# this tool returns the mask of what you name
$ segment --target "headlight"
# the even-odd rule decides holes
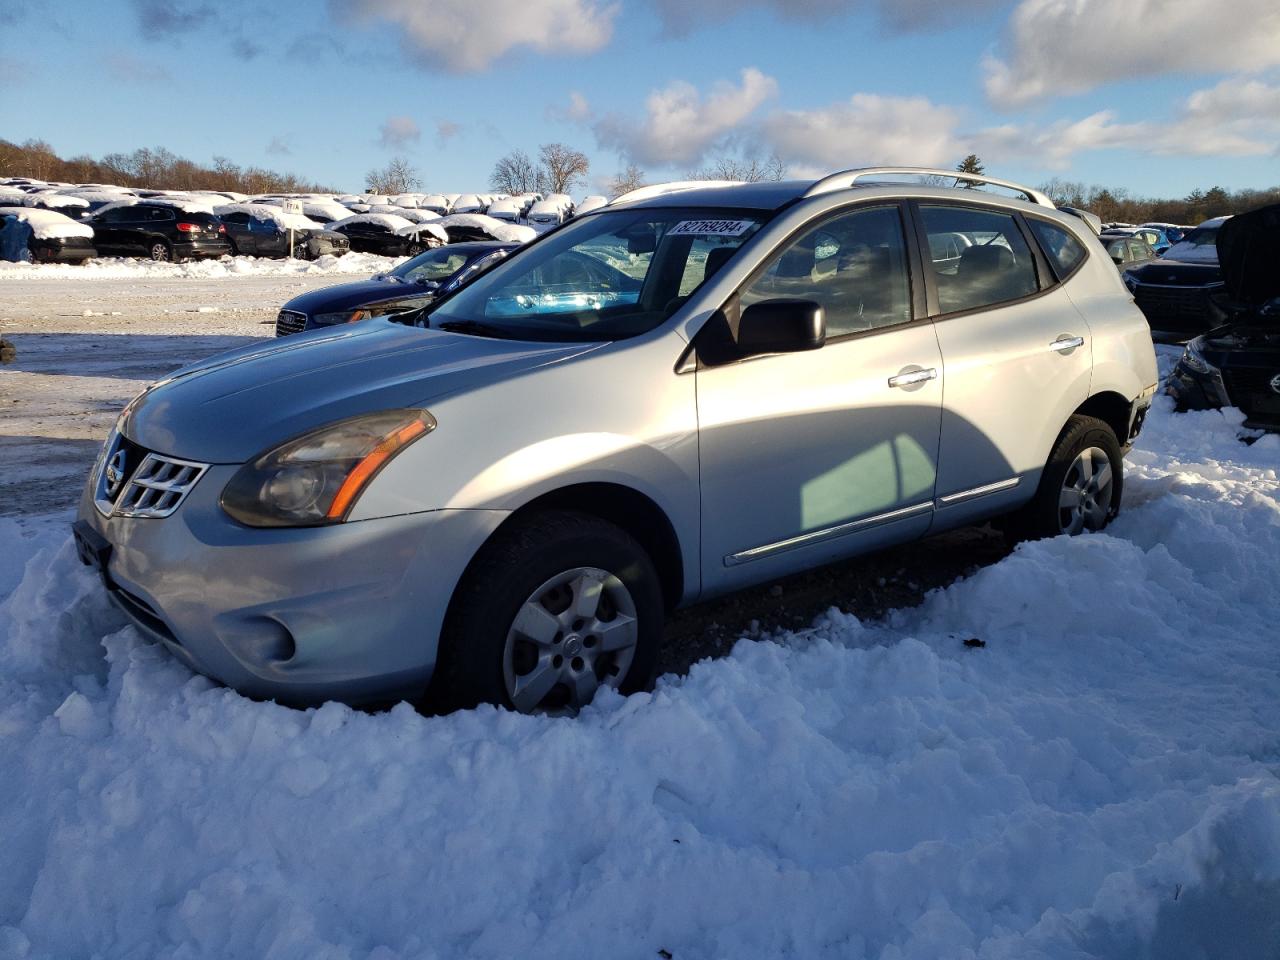
[[[1203,342],[1201,338],[1195,338],[1187,343],[1180,361],[1182,365],[1197,373],[1204,374],[1215,372],[1216,368],[1205,359],[1202,353]]]
[[[314,326],[325,326],[342,324],[366,319],[370,314],[363,309],[350,309],[343,311],[316,314],[312,316],[312,322]]]
[[[221,496],[221,506],[229,515],[248,526],[263,527],[313,526],[343,522],[363,489],[390,460],[416,439],[434,430],[437,421],[425,410],[394,410],[344,419],[286,442],[241,468],[228,483]]]

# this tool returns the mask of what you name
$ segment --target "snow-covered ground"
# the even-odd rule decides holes
[[[190,278],[209,279],[254,276],[335,275],[335,283],[345,274],[369,275],[390,269],[401,259],[358,252],[352,252],[340,257],[326,255],[310,261],[239,256],[176,263],[117,257],[94,258],[81,265],[18,263],[0,261],[0,281],[53,279],[82,280],[155,279]]]
[[[1128,465],[1124,513],[1106,534],[1039,542],[874,624],[833,612],[796,631],[738,644],[731,654],[626,700],[610,693],[576,720],[533,718],[484,709],[428,719],[403,706],[372,716],[332,704],[306,713],[247,700],[191,674],[125,624],[71,549],[64,515],[0,518],[0,707],[0,957],[547,958],[1142,958],[1275,958],[1280,925],[1280,436],[1242,444],[1235,412],[1174,415],[1162,396]]]

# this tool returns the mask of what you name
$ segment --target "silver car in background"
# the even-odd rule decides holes
[[[994,517],[1014,536],[1037,537],[1101,529],[1120,507],[1123,455],[1141,427],[1158,379],[1149,330],[1093,232],[1034,191],[982,178],[1019,196],[891,182],[903,169],[846,171],[821,180],[673,190],[602,208],[560,227],[428,310],[426,330],[379,318],[255,345],[190,366],[153,385],[124,410],[87,483],[75,529],[79,550],[136,625],[195,669],[250,695],[294,703],[422,698],[443,709],[489,701],[523,711],[573,712],[605,685],[628,693],[651,683],[666,610],[864,552]]]

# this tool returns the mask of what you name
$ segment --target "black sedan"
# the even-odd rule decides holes
[[[1236,406],[1246,415],[1246,426],[1280,432],[1280,274],[1275,265],[1280,262],[1280,203],[1232,218],[1221,227],[1217,241],[1229,321],[1190,341],[1165,386],[1181,410]]]
[[[299,259],[312,260],[325,254],[339,256],[348,252],[350,248],[349,239],[341,233],[322,228],[318,224],[290,231],[285,220],[257,216],[242,210],[224,210],[219,207],[219,216],[225,226],[232,254],[274,258],[293,257]]]
[[[454,244],[433,248],[399,265],[391,271],[364,281],[341,284],[304,293],[285,303],[277,318],[276,335],[280,336],[380,316],[403,313],[428,305],[435,299],[456,289],[489,266],[505,257],[519,245],[491,242]]]
[[[411,222],[393,215],[375,214],[361,214],[328,224],[329,229],[347,237],[351,250],[389,256],[416,256],[440,241],[423,233],[410,236],[399,234],[396,230],[413,226]]]

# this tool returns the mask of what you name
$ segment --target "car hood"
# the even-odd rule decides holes
[[[447,394],[477,387],[601,347],[600,343],[534,343],[492,339],[411,328],[381,319],[290,336],[225,353],[183,368],[153,385],[127,407],[120,426],[125,436],[144,447],[171,456],[207,463],[242,463],[292,437],[329,422],[364,413],[426,404]]]
[[[1126,271],[1142,283],[1163,286],[1203,286],[1221,281],[1221,270],[1216,264],[1202,263],[1189,263],[1170,260],[1166,258],[1151,261]]]
[[[300,312],[310,315],[347,309],[388,300],[395,300],[408,297],[430,296],[433,291],[429,285],[401,282],[395,279],[370,279],[330,286],[310,291],[293,298],[284,304],[282,309]]]
[[[1280,204],[1272,204],[1227,220],[1221,227],[1216,240],[1219,260],[1227,292],[1232,301],[1247,306],[1257,306],[1280,296]]]

